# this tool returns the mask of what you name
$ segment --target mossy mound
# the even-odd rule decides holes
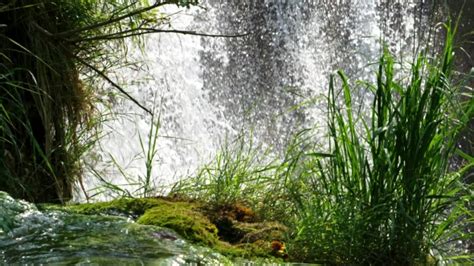
[[[138,199],[124,198],[108,202],[90,203],[66,206],[50,205],[40,205],[39,209],[58,210],[74,213],[92,215],[121,215],[136,218],[138,223],[146,225],[153,225],[172,229],[190,242],[207,246],[226,256],[248,258],[262,257],[269,258],[285,258],[286,254],[282,240],[287,229],[279,223],[259,221],[251,209],[239,204],[211,208],[204,203],[191,201],[179,198],[150,198]]]
[[[131,216],[136,218],[140,216],[145,213],[145,211],[154,207],[163,205],[168,203],[164,199],[150,198],[123,198],[107,202],[88,203],[72,205],[63,206],[53,205],[40,205],[39,208],[42,209],[55,210],[59,210],[66,211],[72,213],[84,214],[97,215],[101,214],[112,215],[122,215]]]
[[[240,222],[234,224],[234,230],[241,232],[243,236],[239,242],[242,243],[253,243],[258,241],[262,241],[262,240],[270,242],[276,240],[281,241],[285,238],[284,234],[287,230],[287,228],[279,223],[273,222],[248,223],[247,223]]]
[[[283,241],[287,228],[279,223],[262,221],[251,209],[242,204],[238,203],[233,205],[217,206],[205,210],[208,216],[218,229],[218,235],[221,242],[216,248],[220,253],[230,256],[241,257],[251,257],[255,256],[262,257],[270,257],[286,258],[287,256]]]
[[[193,204],[182,202],[168,202],[166,203],[152,208],[146,211],[137,221],[139,224],[154,225],[172,229],[186,239],[196,243],[201,243],[210,246],[214,246],[218,241],[217,229],[215,225],[211,223],[209,219],[199,212],[194,210]]]

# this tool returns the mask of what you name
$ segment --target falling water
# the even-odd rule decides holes
[[[189,174],[205,162],[209,161],[226,139],[232,139],[244,131],[260,145],[273,148],[277,155],[293,133],[309,126],[324,126],[324,100],[329,75],[338,69],[342,69],[352,79],[368,78],[374,70],[371,64],[377,61],[383,42],[398,58],[409,57],[424,39],[432,9],[430,4],[423,0],[397,1],[362,0],[356,1],[267,0],[257,1],[229,1],[205,0],[197,7],[184,10],[171,6],[160,11],[170,15],[170,25],[174,29],[224,35],[245,34],[241,37],[227,37],[217,38],[163,33],[147,37],[144,53],[132,45],[127,60],[144,63],[138,70],[124,69],[115,74],[134,98],[159,115],[161,126],[156,159],[152,173],[156,185],[171,183]],[[131,184],[145,175],[145,159],[140,140],[146,147],[152,118],[130,102],[115,95],[107,99],[113,114],[103,125],[103,137],[88,158],[87,162],[101,177],[131,191],[137,188]],[[92,194],[98,191],[89,191],[101,185],[91,171],[87,175],[86,189]],[[370,100],[359,94],[359,103]],[[311,98],[312,105],[300,105]],[[79,193],[78,200],[84,197]],[[107,192],[104,197],[113,195]]]

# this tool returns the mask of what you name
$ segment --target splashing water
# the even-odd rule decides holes
[[[140,225],[125,217],[68,214],[58,211],[51,211],[41,212],[33,204],[11,198],[8,194],[0,191],[0,264],[71,264],[150,265],[211,265],[231,265],[230,261],[224,257],[206,248],[191,245],[170,230],[154,226]]]
[[[116,77],[122,77],[130,94],[146,106],[160,114],[161,127],[157,156],[152,174],[155,185],[171,183],[188,174],[210,159],[227,138],[232,139],[242,132],[247,132],[259,146],[272,147],[277,155],[294,132],[309,126],[324,127],[325,106],[324,101],[329,74],[341,68],[353,79],[368,78],[374,70],[371,66],[378,58],[384,42],[395,55],[409,58],[418,45],[426,41],[424,36],[429,26],[431,5],[421,0],[387,2],[375,0],[359,1],[269,1],[228,1],[206,0],[200,6],[185,10],[169,7],[160,11],[171,15],[171,25],[177,29],[225,35],[243,33],[248,35],[237,38],[215,38],[170,34],[160,34],[147,37],[145,53],[140,53],[138,47],[129,54],[129,61],[144,61],[145,68],[136,71],[128,69],[116,73]],[[114,119],[104,122],[105,136],[94,150],[89,163],[102,177],[123,188],[133,192],[140,185],[133,185],[145,171],[145,158],[140,144],[139,135],[147,143],[147,135],[151,123],[150,118],[130,102],[115,98],[111,102]],[[86,190],[101,186],[90,172],[86,179]],[[294,107],[311,98],[314,105],[299,108]],[[362,106],[371,100],[361,94],[358,100]],[[110,192],[101,197],[113,196]],[[80,192],[76,198],[83,200]]]

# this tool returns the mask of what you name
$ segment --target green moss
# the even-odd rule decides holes
[[[95,215],[102,214],[110,214],[117,215],[117,214],[137,216],[142,215],[145,211],[154,207],[163,205],[168,203],[164,199],[148,198],[141,198],[137,199],[127,198],[123,198],[107,202],[89,203],[73,205],[62,206],[58,205],[39,205],[38,208],[45,210],[59,210],[73,213],[84,214],[91,214]]]
[[[288,229],[284,226],[278,223],[274,222],[262,222],[260,223],[234,223],[235,230],[238,230],[242,232],[243,236],[240,242],[243,243],[253,243],[260,240],[270,241],[275,240],[283,240]]]
[[[284,248],[280,250],[273,247],[272,244],[275,240],[284,240],[287,228],[280,224],[273,222],[260,222],[250,223],[240,222],[233,220],[231,230],[237,232],[237,234],[242,236],[238,242],[233,244],[229,244],[225,242],[221,242],[214,248],[220,253],[227,256],[232,257],[254,258],[258,257],[263,258],[270,258],[274,259],[287,257]],[[284,245],[281,241],[276,241],[283,245]]]
[[[272,257],[269,251],[270,247],[268,243],[259,242],[253,243],[249,243],[234,245],[228,243],[223,241],[219,241],[214,247],[215,250],[224,256],[236,258],[236,257],[245,258],[255,258],[257,257],[268,258]]]
[[[173,229],[179,234],[192,242],[206,244],[204,245],[214,246],[218,241],[217,229],[215,225],[211,223],[209,219],[201,213],[195,210],[197,206],[195,204],[183,202],[168,202],[165,204],[154,207],[145,212],[138,220],[137,222],[141,224],[154,225]]]
[[[277,260],[271,244],[273,240],[282,240],[287,228],[277,223],[269,222],[251,223],[238,221],[232,216],[218,210],[209,214],[209,210],[205,211],[202,204],[183,200],[156,198],[145,198],[141,199],[123,198],[107,202],[92,203],[64,206],[47,204],[39,205],[38,208],[44,210],[57,210],[80,214],[93,215],[124,215],[136,217],[139,224],[159,226],[172,229],[184,238],[194,243],[205,245],[226,256],[234,258],[245,258],[254,260],[256,258],[265,258],[269,260]],[[220,225],[222,232],[218,232],[216,224],[212,222],[211,216],[215,218],[224,215],[220,220],[228,220],[227,229]],[[239,237],[228,243],[230,235],[238,235]]]

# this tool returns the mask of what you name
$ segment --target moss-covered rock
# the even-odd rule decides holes
[[[268,241],[270,242],[274,240],[278,240],[280,241],[284,239],[284,235],[287,230],[285,226],[275,222],[262,222],[258,223],[236,223],[234,226],[235,230],[242,232],[243,236],[240,241],[240,243],[252,243],[261,240]]]
[[[211,223],[209,219],[201,213],[195,210],[196,208],[195,204],[180,202],[168,202],[168,203],[153,207],[145,212],[137,221],[140,224],[154,225],[173,229],[179,234],[192,242],[206,244],[204,245],[214,246],[218,241],[217,229],[215,225]]]
[[[123,198],[107,202],[87,203],[63,206],[55,205],[40,205],[39,209],[58,210],[65,211],[70,213],[87,214],[97,215],[101,214],[114,215],[126,215],[136,217],[138,217],[144,213],[145,211],[154,207],[163,205],[167,203],[167,201],[163,199],[153,198]]]
[[[284,243],[282,242],[287,231],[287,227],[275,222],[259,222],[249,223],[226,219],[228,227],[224,230],[231,235],[227,235],[219,234],[221,239],[226,239],[230,237],[232,243],[231,248],[225,245],[221,245],[217,247],[218,251],[226,255],[242,257],[271,257],[286,258],[287,256]],[[222,229],[223,224],[221,222],[217,228]],[[240,236],[237,239],[236,236]]]
[[[229,257],[254,258],[285,258],[286,254],[282,240],[287,229],[279,223],[259,221],[252,210],[241,204],[226,206],[220,206],[206,207],[206,204],[179,198],[145,198],[139,199],[123,198],[107,202],[90,203],[64,206],[54,205],[40,205],[39,209],[58,210],[74,213],[96,215],[123,215],[135,218],[139,224],[159,226],[172,229],[184,238],[194,243],[208,246],[220,253]]]
[[[229,257],[252,258],[258,257],[265,258],[273,257],[269,250],[269,246],[264,245],[266,244],[260,245],[263,243],[252,243],[240,244],[234,245],[224,241],[219,241],[213,248],[219,253]]]

